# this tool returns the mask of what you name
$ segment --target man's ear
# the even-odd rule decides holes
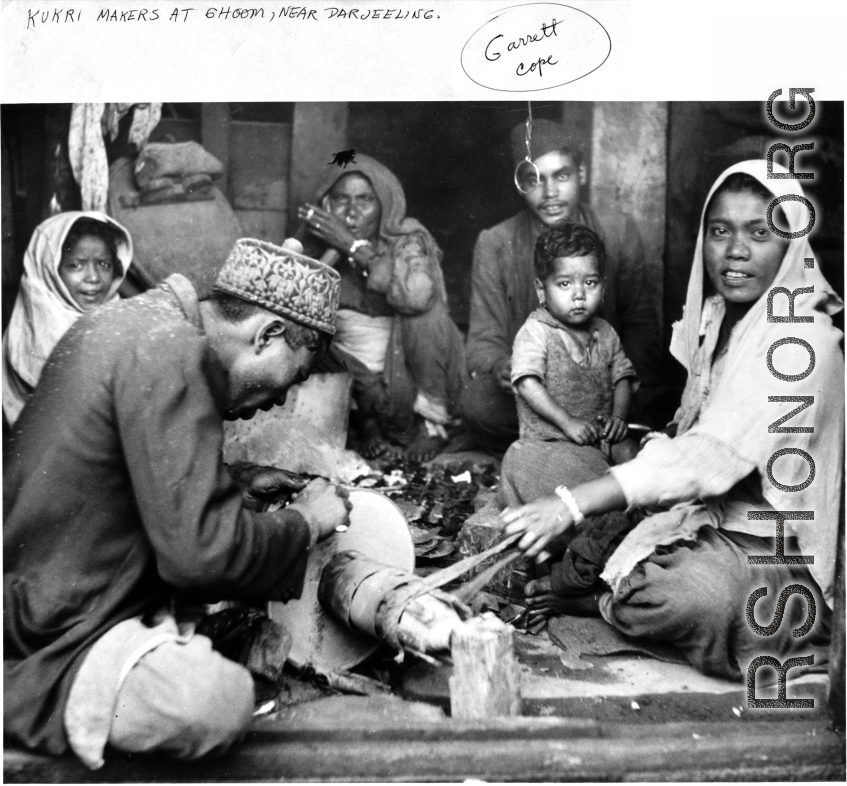
[[[578,171],[578,179],[580,186],[585,186],[587,182],[587,169],[584,164],[580,164]]]
[[[540,305],[543,306],[545,305],[545,293],[543,283],[539,278],[535,278],[534,283],[536,292]]]
[[[279,319],[269,319],[258,328],[254,336],[254,344],[256,355],[270,347],[274,339],[285,337],[285,325]]]

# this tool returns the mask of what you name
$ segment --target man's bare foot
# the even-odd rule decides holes
[[[385,455],[389,450],[390,444],[377,419],[372,417],[368,417],[362,422],[361,429],[361,437],[359,451],[364,458],[369,459],[374,459]]]
[[[419,418],[415,436],[413,440],[405,450],[405,454],[408,459],[422,463],[429,461],[435,457],[447,445],[447,440],[438,434],[431,434],[426,426],[426,422],[421,418]]]
[[[526,583],[524,591],[527,607],[529,612],[528,619],[529,624],[540,619],[563,615],[578,616],[600,616],[598,599],[600,593],[593,593],[577,596],[562,596],[553,591],[550,575]]]

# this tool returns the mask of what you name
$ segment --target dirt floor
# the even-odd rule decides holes
[[[401,663],[385,645],[351,671],[345,689],[331,688],[325,678],[309,669],[295,673],[288,665],[275,683],[257,677],[257,715],[244,743],[223,758],[197,763],[180,763],[160,757],[112,757],[101,771],[89,772],[71,756],[58,760],[14,750],[3,751],[5,782],[440,781],[706,781],[845,780],[844,737],[833,731],[827,710],[828,681],[826,673],[810,673],[788,682],[788,698],[814,698],[813,710],[748,710],[744,685],[698,674],[672,650],[625,640],[600,619],[562,617],[534,634],[523,629],[520,588],[524,575],[519,561],[507,575],[495,576],[474,605],[515,623],[517,656],[521,666],[522,717],[464,722],[449,718],[449,665],[433,665],[408,656]],[[419,576],[449,566],[495,537],[499,461],[482,453],[457,452],[444,454],[424,466],[390,460],[374,463],[374,471],[357,479],[353,485],[382,491],[399,505],[411,525]],[[776,697],[775,685],[758,689],[759,698]]]
[[[524,715],[644,724],[690,721],[743,722],[751,718],[772,720],[826,717],[827,673],[810,673],[789,681],[788,698],[815,698],[814,710],[748,710],[745,685],[697,673],[675,650],[627,641],[602,620],[570,617],[552,621],[547,628],[534,634],[523,628],[520,589],[524,577],[522,565],[518,563],[504,575],[496,576],[473,604],[474,611],[489,610],[515,625]],[[390,458],[373,462],[375,471],[354,484],[386,493],[403,511],[412,529],[416,552],[416,574],[424,576],[464,558],[476,544],[467,531],[496,525],[499,460],[478,451],[445,452],[424,466]],[[388,648],[382,648],[353,671],[392,688],[394,695],[439,707],[449,714],[449,665],[437,666],[410,658],[398,665]],[[268,712],[271,718],[300,703],[331,694],[329,690],[287,676],[275,706]],[[764,686],[757,691],[758,698],[776,697],[776,688]]]

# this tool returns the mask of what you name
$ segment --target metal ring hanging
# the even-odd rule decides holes
[[[527,151],[524,160],[518,163],[514,172],[514,180],[516,187],[521,194],[528,194],[535,190],[540,182],[540,172],[538,168],[532,161],[531,148],[532,115],[531,106],[531,102],[528,101],[528,116],[526,121],[525,142]],[[534,183],[529,187],[525,187],[520,176],[521,172],[526,172],[527,165],[534,170]]]

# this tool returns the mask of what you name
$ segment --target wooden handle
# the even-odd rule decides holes
[[[424,592],[440,587],[458,578],[489,558],[509,548],[522,536],[524,532],[518,532],[506,538],[482,553],[468,557],[450,566],[432,574],[423,580]]]
[[[342,257],[342,253],[333,248],[330,248],[321,256],[320,261],[325,264],[334,267]]]
[[[508,554],[497,561],[457,591],[452,594],[457,598],[464,603],[469,604],[476,595],[492,580],[495,575],[522,555],[520,551],[513,551]]]

